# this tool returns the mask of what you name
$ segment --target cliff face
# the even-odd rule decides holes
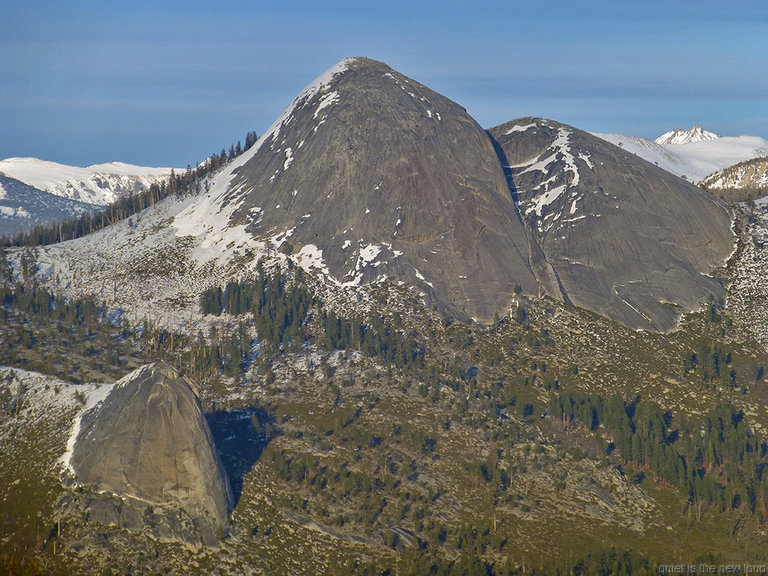
[[[230,201],[240,203],[231,224],[247,224],[250,232],[259,239],[275,237],[282,250],[294,253],[303,263],[343,284],[367,283],[385,276],[405,280],[433,299],[464,316],[487,320],[508,305],[516,284],[531,294],[539,289],[529,263],[530,242],[511,197],[488,134],[459,105],[377,61],[359,58],[347,60],[309,86],[257,145],[259,149],[232,179]]]
[[[734,249],[730,210],[724,203],[683,180],[593,135],[550,120],[527,118],[483,131],[461,106],[379,62],[356,57],[345,60],[309,85],[255,144],[216,178],[209,194],[199,201],[193,219],[177,218],[177,229],[218,245],[253,263],[258,251],[290,257],[294,263],[338,286],[354,286],[389,279],[413,287],[427,302],[461,318],[487,322],[507,312],[516,290],[532,295],[546,294],[591,310],[635,328],[662,331],[674,330],[681,313],[697,309],[709,297],[723,295],[721,283],[708,276]]]
[[[553,121],[526,117],[489,130],[504,153],[510,182],[518,199],[521,215],[558,279],[562,298],[633,327],[665,331],[673,329],[681,312],[695,309],[710,296],[722,296],[723,287],[707,274],[725,260],[734,249],[730,210],[726,204],[687,182],[593,135]]]
[[[96,489],[145,502],[149,505],[178,505],[193,517],[207,520],[212,526],[226,523],[233,504],[229,481],[218,457],[197,396],[186,382],[168,365],[160,363],[141,368],[117,382],[102,403],[82,417],[80,430],[75,443],[70,462],[79,481]]]

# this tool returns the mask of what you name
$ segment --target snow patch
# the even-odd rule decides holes
[[[520,173],[523,174],[538,171],[549,175],[551,165],[561,159],[565,163],[563,174],[571,172],[572,176],[569,183],[566,175],[566,182],[558,186],[550,187],[558,178],[559,174],[554,174],[548,179],[534,187],[533,191],[543,187],[544,191],[534,196],[529,200],[530,205],[526,210],[525,215],[535,212],[537,216],[541,219],[543,209],[559,198],[561,194],[571,187],[579,185],[580,177],[575,158],[570,150],[569,138],[572,133],[567,129],[560,126],[556,137],[549,148],[551,154],[545,158],[534,163]]]
[[[592,170],[594,169],[594,164],[592,163],[590,155],[586,153],[582,153],[580,152],[578,157],[583,161],[585,162],[588,167]]]
[[[369,244],[360,250],[360,258],[361,266],[365,266],[374,261],[381,252],[381,246],[373,244]]]
[[[316,109],[313,117],[316,119],[321,111],[325,108],[335,103],[340,101],[339,95],[336,91],[332,91],[323,97]]]
[[[297,260],[302,269],[309,273],[314,272],[321,272],[330,278],[330,272],[323,258],[323,251],[314,244],[308,244],[303,246],[297,255]]]
[[[561,185],[545,192],[532,200],[533,204],[526,211],[526,216],[532,212],[535,212],[539,219],[542,215],[542,210],[557,199],[566,189],[566,185]]]
[[[506,133],[508,135],[517,132],[524,132],[532,128],[536,128],[539,126],[535,123],[531,123],[526,125],[516,125],[509,129]]]
[[[287,170],[290,165],[294,159],[292,155],[292,149],[293,148],[290,147],[286,148],[285,153],[286,159],[283,166],[283,170]]]
[[[419,270],[414,268],[415,274],[417,278],[426,284],[431,288],[433,288],[433,284],[431,282],[427,281],[425,277],[421,274]]]

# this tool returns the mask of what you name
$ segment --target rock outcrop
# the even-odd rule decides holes
[[[634,328],[667,331],[675,328],[681,313],[696,309],[711,296],[723,295],[723,286],[709,275],[734,249],[730,210],[724,203],[677,177],[597,137],[553,121],[528,118],[484,131],[459,105],[377,61],[355,57],[342,62],[306,87],[256,144],[220,174],[194,216],[195,226],[178,217],[179,233],[195,232],[204,244],[211,236],[223,246],[243,248],[243,258],[256,257],[242,238],[289,257],[304,269],[340,286],[354,286],[389,279],[413,286],[424,299],[459,317],[487,322],[507,312],[517,290],[530,295],[548,295],[595,311]]]
[[[103,401],[81,417],[80,427],[70,460],[71,466],[79,482],[97,492],[113,494],[132,502],[134,507],[156,511],[166,506],[181,509],[196,521],[201,533],[210,534],[217,527],[226,523],[233,504],[229,481],[218,456],[198,398],[187,382],[169,365],[161,363],[143,367],[117,382]]]
[[[517,284],[531,294],[539,289],[530,265],[530,240],[517,213],[489,136],[461,106],[385,65],[367,58],[348,59],[309,86],[258,143],[256,152],[232,179],[230,201],[241,203],[230,224],[244,225],[258,239],[274,238],[280,249],[294,254],[305,265],[344,284],[368,283],[387,276],[404,280],[459,315],[490,321],[496,312],[507,307]]]
[[[557,277],[563,299],[636,328],[667,331],[675,328],[680,313],[696,309],[711,296],[723,296],[723,286],[707,275],[733,252],[735,239],[731,230],[731,213],[726,204],[691,184],[589,133],[549,120],[525,118],[494,127],[490,132],[503,152],[502,157],[523,218]]]

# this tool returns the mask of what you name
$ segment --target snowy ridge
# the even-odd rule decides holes
[[[314,97],[327,89],[335,77],[345,71],[355,62],[356,58],[346,58],[327,70],[303,89],[300,93],[272,124],[249,150],[254,154],[267,142],[276,140],[283,125],[288,123],[296,110],[310,101]],[[325,108],[338,101],[338,94],[332,92],[321,101],[315,112],[315,118]]]
[[[712,174],[703,180],[700,184],[707,189],[764,189],[768,188],[768,158],[756,158],[735,165]]]
[[[530,123],[522,126],[520,125],[516,125],[507,130],[506,134],[508,135],[517,132],[524,132],[531,128],[535,128],[539,125],[535,123]]]
[[[92,212],[99,207],[58,196],[31,186],[16,179],[0,174],[0,235],[10,235],[31,230],[35,226],[46,225],[64,218],[71,218],[87,212]]]
[[[677,145],[703,141],[714,140],[721,137],[721,135],[705,130],[699,125],[694,125],[690,130],[678,129],[667,132],[655,139],[655,143],[663,145]]]
[[[96,205],[107,205],[121,197],[141,190],[168,177],[173,169],[144,167],[117,162],[93,165],[85,168],[70,166],[34,158],[10,158],[0,161],[0,173],[52,194],[66,198]]]
[[[595,133],[594,135],[612,143],[678,176],[697,183],[715,172],[749,159],[768,155],[768,141],[758,137],[750,136],[730,137],[722,136],[715,139],[693,141],[682,144],[659,144],[648,139],[617,134],[607,134]]]

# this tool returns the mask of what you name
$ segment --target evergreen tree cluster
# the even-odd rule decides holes
[[[232,331],[212,326],[208,338],[170,331],[149,320],[132,327],[125,319],[111,322],[107,311],[91,296],[70,300],[57,296],[35,282],[34,273],[37,266],[35,251],[28,248],[22,255],[22,281],[15,282],[4,248],[0,247],[0,343],[0,365],[15,366],[65,378],[77,382],[102,374],[110,379],[120,378],[131,365],[165,359],[187,376],[198,381],[217,378],[221,374],[237,378],[247,363],[251,342],[246,325],[241,323]]]
[[[205,179],[238,156],[244,151],[239,141],[236,146],[230,146],[229,153],[223,148],[220,154],[213,153],[206,161],[193,168],[188,165],[186,171],[178,173],[172,170],[168,179],[159,183],[154,183],[148,188],[137,193],[122,197],[102,210],[90,213],[85,213],[77,217],[60,221],[52,225],[37,226],[32,231],[20,233],[12,237],[4,235],[0,237],[0,246],[28,246],[47,245],[79,238],[134,215],[170,196],[181,196],[200,193],[203,189]],[[255,132],[249,132],[245,142],[255,143],[257,137]]]
[[[235,316],[247,313],[252,313],[260,339],[277,347],[298,345],[307,340],[306,322],[312,307],[321,308],[321,303],[302,285],[303,273],[300,268],[291,274],[268,275],[260,264],[254,280],[228,282],[224,289],[217,286],[205,290],[200,298],[200,309],[205,314],[219,315],[226,313]],[[369,356],[381,358],[385,363],[392,364],[399,368],[421,368],[424,364],[425,349],[416,340],[413,334],[407,335],[380,316],[375,315],[365,320],[357,316],[350,319],[339,316],[334,312],[323,311],[321,324],[322,332],[322,345],[328,350],[358,350]]]
[[[358,350],[371,357],[378,357],[388,364],[393,364],[399,368],[422,368],[424,364],[425,348],[416,341],[414,334],[405,334],[381,316],[373,315],[370,319],[366,320],[356,316],[349,319],[338,316],[333,311],[323,314],[323,324],[324,332],[323,344],[327,350]]]
[[[229,281],[223,291],[220,287],[213,287],[204,291],[200,298],[201,311],[205,314],[221,315],[223,312],[235,316],[251,312],[260,339],[270,343],[276,347],[299,345],[305,341],[305,323],[311,308],[316,302],[315,297],[302,285],[303,273],[300,268],[293,274],[283,274],[269,275],[260,264],[257,269],[255,280]]]
[[[251,346],[251,341],[246,324],[240,323],[233,332],[211,325],[207,340],[200,331],[196,338],[182,341],[183,347],[176,356],[176,362],[182,367],[180,371],[196,381],[203,381],[207,379],[215,379],[220,372],[237,380],[248,365]]]
[[[691,373],[695,373],[700,381],[707,387],[714,383],[718,382],[733,389],[737,383],[737,373],[732,367],[732,355],[720,346],[703,338],[698,344],[695,351],[683,359],[684,377]]]
[[[638,397],[629,403],[616,396],[608,400],[595,395],[569,394],[551,398],[548,412],[566,425],[576,421],[590,431],[602,426],[624,462],[641,471],[651,471],[657,478],[677,487],[690,503],[698,506],[697,517],[703,503],[713,506],[722,512],[742,509],[764,521],[768,520],[768,445],[756,437],[744,421],[744,414],[727,403],[718,405],[707,415],[700,427],[684,420],[675,424],[670,412],[663,412],[656,404],[643,402]]]
[[[421,574],[439,576],[599,576],[653,576],[659,574],[657,566],[646,557],[630,551],[617,551],[613,549],[602,549],[587,553],[580,558],[575,558],[569,562],[553,562],[549,565],[537,567],[511,565],[509,561],[486,562],[471,553],[461,554],[454,560],[448,560],[438,557],[433,557],[417,549],[403,555],[399,568],[403,574]]]
[[[255,144],[258,139],[258,134],[254,131],[249,131],[246,136],[244,150],[245,152],[249,149]]]

